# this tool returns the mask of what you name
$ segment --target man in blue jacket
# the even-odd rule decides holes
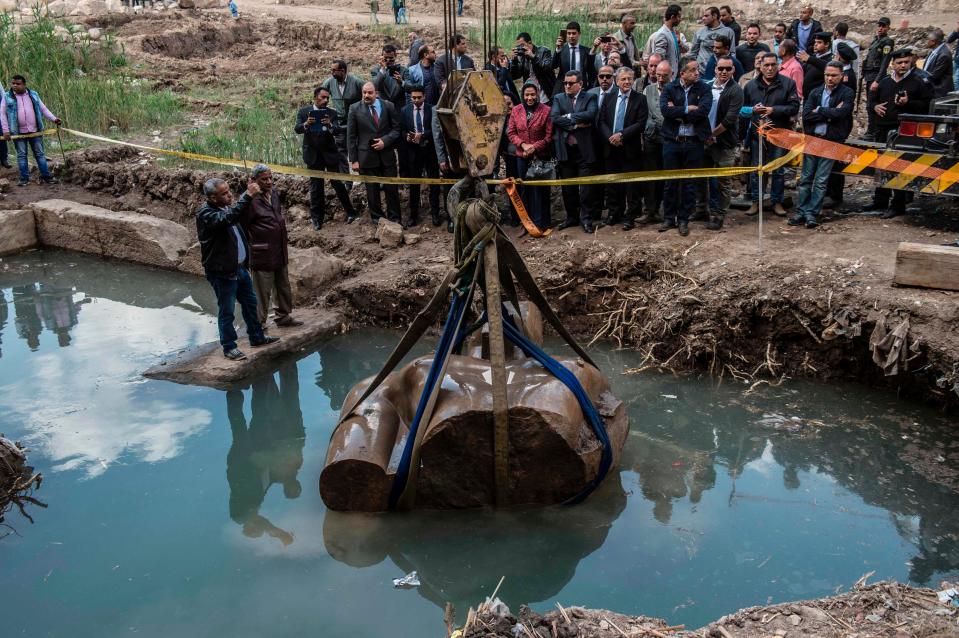
[[[713,99],[711,87],[699,79],[699,66],[694,56],[681,58],[678,77],[665,86],[660,95],[660,106],[663,117],[662,133],[663,139],[663,169],[694,169],[703,167],[705,142],[711,135],[709,116]],[[677,227],[680,235],[686,237],[689,233],[688,225],[690,214],[696,204],[696,182],[692,179],[666,181],[664,196],[664,219],[658,231],[664,232]]]
[[[855,91],[842,83],[843,67],[842,62],[828,62],[824,71],[825,84],[814,89],[803,104],[803,126],[805,134],[840,143],[844,142],[852,130]],[[788,222],[792,227],[805,223],[807,228],[815,228],[818,224],[818,216],[821,211],[827,182],[835,160],[807,154],[803,158],[802,172],[798,192],[798,204],[794,214]]]
[[[217,298],[220,342],[225,357],[235,361],[245,359],[246,355],[237,348],[237,334],[234,325],[234,306],[239,301],[251,347],[256,347],[276,342],[280,338],[273,336],[266,336],[257,314],[257,300],[248,270],[250,249],[248,241],[239,223],[248,208],[253,197],[262,193],[260,188],[254,180],[249,183],[246,191],[235,204],[228,184],[222,179],[215,178],[205,181],[203,190],[207,200],[196,214],[196,221],[203,268]]]
[[[34,90],[27,88],[26,79],[21,75],[14,75],[11,79],[11,90],[4,95],[6,108],[3,114],[7,125],[4,129],[4,140],[9,140],[11,136],[43,133],[45,119],[60,125],[61,120],[51,113]],[[44,151],[42,135],[36,135],[32,137],[14,140],[14,145],[16,150],[19,172],[19,186],[26,186],[29,182],[28,148],[33,151],[42,182],[52,183],[56,181],[50,173]]]

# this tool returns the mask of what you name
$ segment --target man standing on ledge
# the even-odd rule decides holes
[[[255,347],[275,343],[280,338],[265,335],[261,324],[257,317],[257,302],[248,270],[250,250],[245,235],[237,224],[251,199],[262,192],[254,180],[249,183],[246,191],[236,204],[228,184],[223,179],[215,178],[205,181],[203,190],[207,200],[197,213],[196,220],[203,268],[217,298],[220,342],[226,358],[236,361],[245,359],[246,355],[237,348],[237,335],[234,325],[234,306],[239,301],[251,346]]]
[[[261,325],[266,325],[271,302],[275,298],[275,322],[277,326],[298,326],[303,324],[291,316],[293,300],[288,274],[288,237],[286,223],[282,213],[278,192],[274,187],[271,170],[266,165],[258,164],[252,168],[251,177],[262,193],[252,197],[241,219],[242,228],[248,237],[251,248],[249,258],[254,290],[257,298],[257,317]]]

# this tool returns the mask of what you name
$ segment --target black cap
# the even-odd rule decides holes
[[[891,20],[887,17],[882,17],[878,19],[877,24],[883,26],[889,27],[891,24]]]
[[[836,49],[839,56],[844,60],[848,62],[851,62],[856,60],[858,56],[853,48],[844,42],[837,43]]]
[[[816,40],[820,40],[827,43],[831,42],[832,34],[824,31],[814,34],[813,39]]]

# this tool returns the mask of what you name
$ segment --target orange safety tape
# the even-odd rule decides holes
[[[549,236],[552,232],[551,228],[545,231],[541,231],[537,225],[531,220],[517,189],[516,184],[513,179],[507,178],[502,182],[511,201],[516,210],[521,222],[526,230],[532,237],[536,238]]]

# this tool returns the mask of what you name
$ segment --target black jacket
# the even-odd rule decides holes
[[[396,166],[395,148],[400,138],[400,126],[399,117],[393,103],[380,99],[382,109],[379,118],[379,126],[375,125],[369,109],[363,101],[350,106],[347,128],[347,144],[348,158],[350,162],[358,162],[360,169],[364,169]],[[386,147],[380,151],[373,150],[370,145],[375,138],[381,138]]]
[[[695,136],[701,141],[705,141],[711,134],[711,130],[709,122],[709,113],[712,103],[712,92],[709,85],[700,80],[691,86],[688,93],[688,105],[687,95],[681,84],[681,80],[677,78],[666,85],[663,89],[660,96],[660,107],[663,117],[662,134],[664,141],[675,141],[679,134],[680,124],[693,124]],[[686,112],[686,106],[697,106],[697,110]]]
[[[338,133],[344,129],[336,117],[332,118],[332,125],[327,132],[315,132],[304,127],[311,111],[316,108],[312,104],[299,109],[294,129],[295,133],[303,135],[302,146],[302,153],[304,164],[309,168],[337,170],[339,165],[340,157],[336,145],[334,134]]]
[[[201,250],[201,259],[205,272],[210,275],[225,277],[233,277],[240,266],[248,269],[250,251],[249,244],[245,234],[238,224],[252,199],[244,192],[232,207],[224,208],[214,208],[208,201],[202,205],[196,215],[197,232]],[[246,251],[246,258],[242,264],[238,264],[238,252],[235,234],[233,230],[234,225],[238,230]]]
[[[556,81],[552,65],[553,61],[553,54],[548,48],[540,46],[534,46],[532,58],[524,56],[511,59],[509,68],[512,79],[526,81],[532,76],[536,79],[546,97],[551,99],[553,95]]]
[[[588,89],[595,85],[596,77],[595,58],[585,45],[578,45],[580,66],[583,74],[583,88]],[[553,69],[558,70],[557,77],[557,82],[562,82],[565,75],[571,68],[572,63],[569,45],[564,45],[561,49],[553,53],[552,64]],[[556,86],[557,93],[563,88],[558,83]]]
[[[730,79],[723,88],[718,100],[716,122],[717,126],[722,124],[726,130],[717,137],[715,143],[718,148],[728,149],[735,148],[739,142],[738,129],[741,109],[743,105],[744,97],[743,90],[735,80]]]
[[[827,63],[831,61],[833,57],[831,52],[828,52],[822,56],[811,54],[807,61],[803,65],[803,99],[807,99],[815,89],[824,85],[824,74]]]
[[[799,114],[800,102],[795,83],[791,78],[778,74],[772,83],[767,84],[764,77],[760,76],[748,82],[744,90],[744,106],[753,107],[758,103],[773,108],[773,112],[769,117],[775,127],[782,128],[792,128],[792,118]],[[760,119],[760,115],[752,114],[751,121],[754,126],[758,126]]]
[[[607,141],[613,134],[616,110],[620,101],[620,90],[618,89],[604,99],[603,108],[598,117],[598,131],[602,141],[605,157],[615,154],[622,153],[628,161],[636,162],[643,156],[643,139],[648,117],[648,106],[645,96],[641,93],[631,90],[626,101],[626,109],[622,134],[623,146],[613,146]]]
[[[855,90],[844,84],[840,83],[832,93],[829,100],[830,106],[826,108],[821,107],[822,96],[826,86],[821,86],[813,90],[804,102],[802,118],[804,132],[808,135],[815,135],[824,139],[837,142],[844,142],[852,131],[853,123],[853,111],[855,104]],[[824,135],[816,135],[814,131],[816,126],[825,122],[828,126]]]
[[[575,111],[572,107],[571,99],[564,93],[559,93],[554,96],[551,106],[551,117],[554,127],[554,144],[557,160],[562,161],[568,160],[567,138],[572,135],[576,140],[579,150],[584,161],[590,163],[597,161],[595,145],[596,135],[595,123],[598,111],[598,97],[582,89],[577,97]],[[577,128],[576,124],[585,123],[590,126]]]
[[[811,55],[814,55],[813,47],[815,34],[823,32],[822,24],[814,18],[811,22],[811,28],[808,39],[806,44],[805,51]],[[800,19],[795,19],[791,24],[786,34],[786,38],[791,39],[799,46],[799,29]]]
[[[881,79],[877,91],[869,94],[868,108],[875,112],[874,107],[885,102],[886,116],[880,116],[876,113],[876,122],[878,126],[896,128],[899,124],[899,114],[906,113],[927,113],[933,93],[932,84],[924,79],[913,69],[898,83],[891,74]],[[894,100],[899,91],[906,91],[909,101],[903,105],[897,105]]]

